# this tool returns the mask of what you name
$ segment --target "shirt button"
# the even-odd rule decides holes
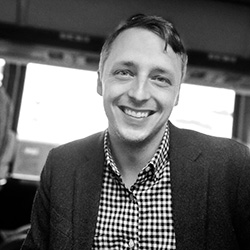
[[[134,198],[133,193],[130,193],[129,196],[130,201],[133,202],[135,201],[135,196]]]
[[[135,245],[133,240],[131,238],[128,245],[129,249],[133,249]]]

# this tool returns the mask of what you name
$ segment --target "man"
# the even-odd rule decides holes
[[[34,203],[31,221],[31,229],[22,249],[150,249],[209,250],[250,249],[250,157],[248,148],[232,140],[215,138],[192,131],[178,129],[168,121],[173,108],[178,102],[179,90],[186,71],[187,56],[179,36],[172,24],[158,17],[138,15],[131,18],[108,38],[102,49],[98,74],[98,93],[103,96],[104,107],[109,122],[107,131],[59,147],[50,152],[41,176],[41,182]]]

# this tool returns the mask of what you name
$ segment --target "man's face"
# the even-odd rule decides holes
[[[104,65],[98,80],[98,93],[103,96],[104,107],[109,123],[109,131],[111,139],[115,139],[119,138],[128,142],[145,142],[153,140],[160,141],[164,132],[166,123],[174,106],[177,104],[179,91],[181,80],[181,58],[174,52],[170,46],[164,52],[165,41],[153,33],[147,30],[138,28],[131,28],[121,33],[116,39],[113,44],[109,55]]]

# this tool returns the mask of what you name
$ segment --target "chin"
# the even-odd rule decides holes
[[[126,142],[129,143],[136,143],[136,144],[145,142],[146,141],[148,137],[147,134],[143,133],[139,131],[137,132],[134,130],[130,131],[132,130],[124,130],[126,131],[122,131],[118,132],[120,139],[121,139]]]

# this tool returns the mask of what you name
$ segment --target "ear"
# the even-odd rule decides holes
[[[181,84],[180,84],[179,88],[175,101],[174,106],[177,106],[179,102],[180,92]]]
[[[175,101],[174,106],[177,106],[179,102],[179,92],[178,94]]]
[[[97,86],[97,92],[101,97],[102,95],[102,81],[101,80],[100,73],[98,70],[97,74],[98,72]]]

